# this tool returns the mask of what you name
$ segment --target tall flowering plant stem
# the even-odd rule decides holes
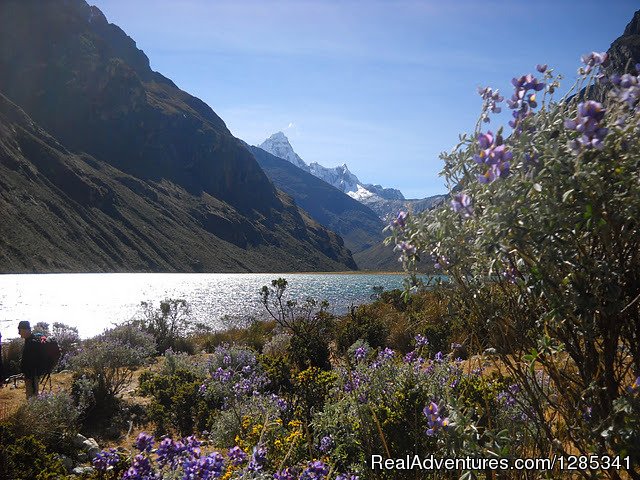
[[[431,262],[452,282],[451,308],[458,320],[466,324],[469,337],[465,344],[479,352],[487,349],[519,384],[519,394],[531,407],[530,417],[537,425],[539,451],[611,453],[629,451],[615,427],[626,414],[616,408],[630,380],[640,374],[640,209],[640,64],[632,74],[604,76],[607,54],[593,52],[584,56],[579,79],[562,100],[553,99],[561,79],[546,65],[537,65],[536,73],[513,77],[513,93],[506,103],[513,116],[507,128],[485,126],[502,98],[494,90],[482,89],[483,109],[475,133],[461,136],[459,144],[449,153],[443,153],[444,167],[441,173],[451,189],[450,202],[417,216],[406,215],[389,226],[390,240],[397,244],[409,269],[418,261]],[[602,98],[594,98],[595,92],[607,92]]]

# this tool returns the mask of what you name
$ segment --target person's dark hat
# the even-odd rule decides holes
[[[22,329],[27,330],[31,330],[30,322],[28,321],[20,321],[18,325],[18,329],[20,330]]]

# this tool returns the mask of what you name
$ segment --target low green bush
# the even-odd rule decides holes
[[[0,424],[0,478],[15,480],[59,480],[67,478],[67,472],[61,461],[55,454],[48,451],[46,446],[33,435],[25,436],[17,435],[13,428],[5,424]]]

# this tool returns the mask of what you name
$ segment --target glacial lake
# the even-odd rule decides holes
[[[42,320],[49,323],[60,322],[77,327],[82,338],[93,336],[112,326],[140,316],[142,312],[141,301],[152,303],[157,307],[160,301],[167,298],[187,300],[191,309],[191,318],[195,321],[206,321],[218,329],[234,323],[234,318],[251,316],[264,317],[266,312],[260,301],[259,289],[280,276],[288,281],[288,298],[300,300],[310,297],[320,300],[325,299],[330,302],[330,311],[339,314],[346,312],[350,306],[369,302],[375,286],[381,286],[386,290],[403,287],[404,275],[384,274],[315,274],[175,274],[115,273],[111,274],[42,274],[0,275],[0,331],[4,340],[17,336],[17,322],[28,319],[32,325]]]

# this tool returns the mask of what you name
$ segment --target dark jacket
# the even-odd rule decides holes
[[[38,337],[32,334],[25,339],[22,355],[21,364],[21,370],[25,378],[32,378],[38,375],[39,366],[41,361],[40,344],[39,346],[40,341]]]

